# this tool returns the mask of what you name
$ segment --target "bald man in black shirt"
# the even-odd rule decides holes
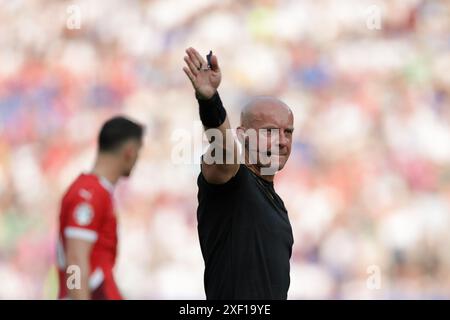
[[[187,65],[183,70],[192,82],[199,105],[200,117],[211,146],[202,158],[201,171],[198,178],[198,232],[205,265],[204,282],[207,299],[286,299],[290,282],[290,260],[293,242],[292,230],[284,203],[274,190],[273,181],[276,172],[283,168],[289,157],[291,149],[293,128],[293,114],[289,107],[280,100],[270,97],[261,97],[254,99],[243,108],[237,133],[243,147],[240,153],[236,141],[226,132],[232,129],[217,90],[221,80],[221,74],[216,55],[208,54],[208,63],[194,48],[188,48],[184,59]]]

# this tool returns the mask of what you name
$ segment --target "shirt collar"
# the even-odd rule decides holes
[[[112,183],[106,178],[102,176],[100,176],[98,177],[101,185],[108,191],[112,194],[113,194],[114,190],[114,184]]]
[[[114,191],[114,184],[112,183],[106,178],[102,176],[96,175],[95,173],[91,172],[84,172],[84,174],[88,175],[92,175],[96,177],[101,185],[105,189],[112,195]]]

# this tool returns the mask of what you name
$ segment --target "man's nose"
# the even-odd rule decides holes
[[[280,131],[279,135],[279,139],[278,144],[280,148],[286,147],[287,146],[289,141],[287,137],[286,136],[283,131]]]

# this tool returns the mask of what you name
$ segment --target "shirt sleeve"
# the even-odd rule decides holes
[[[243,164],[241,164],[235,176],[225,183],[221,184],[214,184],[207,182],[201,170],[198,177],[197,182],[198,187],[206,191],[211,192],[216,192],[220,193],[228,191],[238,190],[239,185],[241,184],[244,178],[245,174],[245,169]]]
[[[91,242],[97,242],[98,236],[105,210],[105,204],[100,195],[93,194],[91,199],[87,200],[82,198],[77,199],[77,200],[68,213],[68,216],[66,221],[66,225],[64,229],[64,235],[66,238],[79,239]]]

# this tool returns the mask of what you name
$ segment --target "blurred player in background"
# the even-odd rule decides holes
[[[71,185],[62,200],[60,215],[60,227],[57,253],[59,272],[59,298],[84,299],[123,299],[115,282],[113,274],[117,251],[117,223],[114,210],[113,197],[114,186],[121,177],[129,177],[136,162],[141,148],[144,130],[143,126],[123,117],[114,117],[106,122],[101,129],[98,140],[98,155],[92,172],[81,174]],[[80,280],[72,278],[79,276]]]
[[[221,78],[221,73],[216,56],[208,55],[208,64],[194,48],[188,48],[184,59],[187,65],[183,70],[191,81],[195,90],[200,110],[200,117],[205,129],[215,128],[205,131],[210,143],[209,149],[202,158],[201,172],[198,178],[198,230],[202,252],[205,262],[204,282],[207,299],[286,299],[290,283],[290,258],[292,253],[293,237],[288,214],[283,202],[274,189],[273,183],[275,172],[283,168],[289,157],[291,149],[293,128],[293,114],[289,107],[280,100],[270,97],[257,97],[242,109],[238,137],[243,141],[244,161],[239,160],[235,138],[228,139],[231,128],[230,123],[217,91]],[[233,161],[207,161],[208,154],[222,154],[224,159],[230,159]],[[256,131],[263,134],[257,137],[257,144],[252,146],[249,134]],[[275,134],[270,137],[266,134],[274,130],[279,134]],[[275,170],[265,170],[269,164]],[[221,133],[222,140],[215,135]],[[262,161],[262,155],[267,159]]]

